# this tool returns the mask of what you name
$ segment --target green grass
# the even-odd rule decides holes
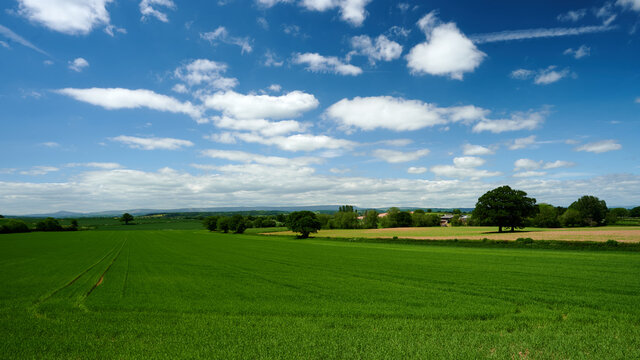
[[[86,359],[173,358],[231,359],[288,358],[296,359],[383,358],[511,359],[525,356],[535,359],[581,358],[640,359],[640,254],[634,253],[417,246],[383,243],[355,243],[271,236],[218,234],[199,230],[145,231],[96,231],[0,235],[0,358]],[[102,284],[92,289],[103,275]]]

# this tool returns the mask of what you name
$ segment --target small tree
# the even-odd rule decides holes
[[[367,210],[364,217],[363,222],[363,227],[369,229],[374,229],[378,227],[378,220],[379,222],[378,212],[375,210]]]
[[[300,233],[299,238],[308,238],[310,233],[316,233],[321,227],[320,221],[317,218],[316,214],[310,211],[297,211],[289,214],[286,224],[287,227],[292,231]]]
[[[125,213],[120,217],[119,221],[124,222],[126,226],[127,225],[134,220],[134,218],[131,214],[127,213]]]
[[[503,227],[510,227],[512,232],[517,228],[524,228],[524,220],[535,213],[535,204],[536,200],[533,198],[526,197],[526,192],[519,190],[512,189],[508,186],[502,186],[489,191],[480,197],[473,212],[473,218],[480,223],[485,223],[498,226],[501,233]]]
[[[70,223],[70,225],[69,230],[73,231],[77,231],[79,226],[78,221],[76,219],[72,219]]]
[[[217,229],[217,225],[218,217],[216,216],[210,216],[203,219],[203,226],[210,231],[214,231]]]
[[[631,217],[640,217],[640,206],[636,207],[635,207],[630,210],[629,211],[628,216]]]
[[[239,214],[235,214],[230,218],[229,223],[229,230],[233,231],[234,233],[239,234],[243,233],[247,227],[246,221],[244,217],[243,216]]]
[[[55,219],[51,217],[47,217],[47,218],[43,220],[36,223],[35,230],[38,231],[62,231],[63,229],[59,222]]]
[[[218,231],[221,231],[227,234],[230,229],[230,218],[226,216],[222,216],[218,218],[216,227]]]
[[[538,214],[533,218],[532,222],[534,226],[544,228],[557,228],[561,226],[559,218],[557,213],[557,209],[551,205],[542,203],[538,205]]]

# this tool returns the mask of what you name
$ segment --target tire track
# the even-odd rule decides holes
[[[103,282],[105,274],[107,273],[119,257],[122,251],[128,240],[128,237],[126,237],[116,255],[101,275],[99,279],[84,296],[82,300],[84,300]]]
[[[125,295],[129,272],[130,264],[130,256],[131,248],[129,245],[127,255],[127,264],[126,268],[125,277],[123,284],[122,290],[121,297],[124,297]]]

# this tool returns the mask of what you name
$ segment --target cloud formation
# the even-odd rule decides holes
[[[426,149],[422,149],[414,151],[407,152],[403,152],[395,150],[385,149],[377,149],[372,152],[372,156],[381,160],[385,161],[389,163],[398,163],[414,161],[429,154],[430,150]]]
[[[83,58],[79,57],[69,62],[69,69],[70,69],[77,72],[82,72],[85,68],[89,67],[89,62]]]
[[[311,72],[330,73],[341,75],[347,75],[354,76],[362,74],[362,69],[356,66],[346,63],[334,56],[324,56],[317,53],[306,53],[302,54],[298,53],[293,55],[292,62],[295,64],[306,65],[306,69]]]
[[[110,139],[112,141],[119,142],[128,146],[133,149],[150,150],[178,150],[184,147],[190,147],[194,145],[191,141],[172,138],[143,137],[138,137],[121,135]]]
[[[220,26],[211,32],[200,33],[200,37],[205,40],[209,41],[210,43],[215,44],[218,42],[222,42],[228,44],[239,46],[242,54],[247,53],[251,53],[253,49],[252,44],[251,46],[252,40],[248,37],[234,37],[230,35],[228,31],[224,26]]]
[[[19,5],[18,14],[33,22],[43,26],[51,30],[71,35],[85,35],[89,33],[97,26],[108,26],[110,23],[110,16],[106,6],[114,0],[94,0],[88,1],[66,0],[18,0]]]
[[[209,108],[217,110],[229,117],[239,119],[261,119],[270,118],[274,119],[291,118],[295,118],[303,113],[316,108],[320,104],[314,95],[305,93],[301,91],[293,91],[279,96],[248,94],[242,94],[232,91],[225,92],[218,92],[204,98],[204,104]]]
[[[589,143],[576,147],[575,151],[583,151],[587,152],[600,153],[618,150],[623,147],[615,140],[609,140],[604,140],[596,142]]]

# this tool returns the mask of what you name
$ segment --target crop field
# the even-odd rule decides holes
[[[89,231],[0,235],[0,358],[86,359],[173,358],[265,359],[280,358],[303,359],[362,358],[532,359],[587,358],[627,359],[640,358],[640,254],[636,252],[563,251],[507,248],[497,249],[407,245],[388,243],[355,243],[276,236],[219,234],[198,230],[134,230],[130,227],[120,231]]]
[[[547,228],[528,228],[510,233],[511,232],[497,233],[497,227],[462,226],[462,227],[387,228],[379,229],[347,229],[321,230],[313,236],[329,238],[392,238],[396,235],[398,238],[417,239],[470,239],[513,240],[524,237],[536,240],[590,241],[601,241],[614,240],[622,242],[640,242],[640,226],[617,226],[551,229]],[[270,232],[269,235],[294,235],[293,231]]]

